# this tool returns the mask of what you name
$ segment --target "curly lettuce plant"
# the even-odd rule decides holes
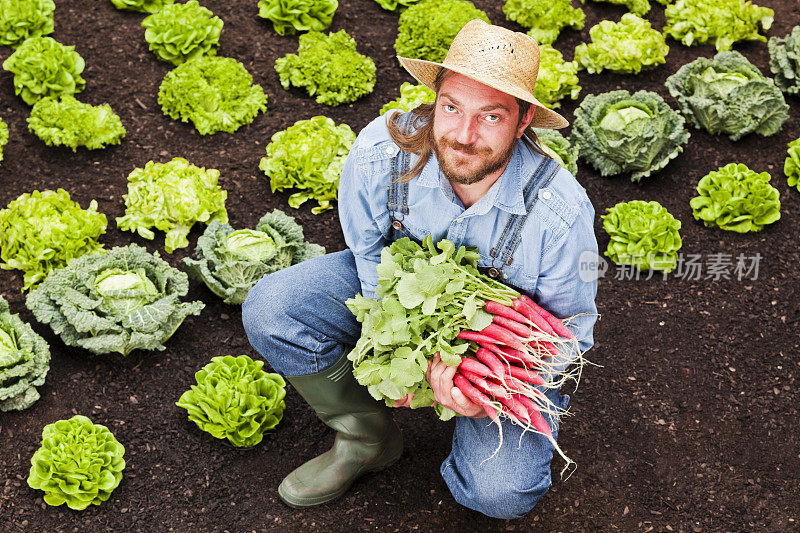
[[[34,332],[30,325],[22,321],[17,314],[11,314],[8,302],[0,295],[0,412],[14,410],[25,410],[41,397],[35,387],[43,385],[49,368],[50,352],[48,343],[40,336]]]
[[[326,29],[331,25],[332,19],[338,7],[338,0],[258,0],[259,11],[258,16],[272,21],[275,31],[280,35],[293,35],[298,32],[313,31],[321,31]]]
[[[174,119],[192,123],[201,135],[213,134],[219,131],[233,133],[241,127],[251,123],[259,113],[265,111],[267,106],[267,96],[260,85],[253,84],[252,77],[242,64],[232,58],[209,56],[201,56],[184,63],[167,73],[159,89],[158,102],[162,107],[163,113]]]
[[[648,0],[596,0],[596,1],[626,6],[630,12],[641,17],[648,13],[651,7]],[[668,0],[656,0],[666,4]]]
[[[787,157],[784,164],[784,172],[788,179],[788,185],[791,187],[796,187],[799,192],[800,190],[800,138],[799,138],[789,143]]]
[[[717,51],[730,50],[736,41],[746,40],[766,41],[766,37],[758,33],[758,24],[766,31],[772,26],[774,13],[772,9],[758,6],[747,0],[676,0],[665,8],[666,24],[663,29],[664,34],[670,36],[688,46],[713,42]]]
[[[434,102],[436,94],[426,86],[419,84],[415,85],[404,81],[400,88],[400,97],[384,105],[379,113],[383,114],[393,109],[398,109],[402,112],[407,112],[412,110],[421,104],[430,103]]]
[[[43,430],[41,446],[31,457],[31,467],[27,483],[32,488],[44,491],[44,501],[53,507],[65,504],[72,510],[82,510],[93,504],[98,505],[107,500],[120,483],[126,465],[123,458],[125,450],[106,426],[92,423],[90,419],[81,415],[76,415],[71,418],[46,425]]]
[[[596,95],[587,95],[576,110],[570,142],[579,144],[581,157],[593,165],[604,177],[631,171],[631,181],[637,181],[662,168],[682,151],[690,136],[684,125],[683,117],[669,106],[658,94],[644,90],[631,94],[624,89]]]
[[[298,188],[302,191],[290,195],[288,202],[291,207],[297,208],[309,199],[317,200],[319,205],[311,210],[316,214],[332,208],[331,201],[337,199],[339,179],[346,158],[357,136],[347,124],[337,126],[331,118],[319,116],[306,120],[298,121],[292,126],[273,135],[266,149],[266,156],[261,159],[259,167],[269,177],[272,192],[289,188]]]
[[[235,447],[251,447],[261,442],[265,433],[275,428],[282,419],[285,407],[285,380],[278,374],[262,371],[263,361],[254,361],[246,355],[213,357],[210,363],[195,374],[197,383],[181,396],[176,405],[187,410],[189,419],[201,429],[220,439],[227,439]]]
[[[117,9],[131,11],[153,13],[157,12],[166,6],[173,4],[175,0],[111,0],[111,2]]]
[[[669,50],[663,34],[651,27],[650,22],[631,13],[625,13],[617,24],[605,19],[590,29],[591,43],[582,43],[575,48],[575,62],[590,73],[598,73],[606,69],[616,73],[638,73],[644,68],[650,68],[666,62],[665,58]]]
[[[540,44],[552,44],[557,38],[563,28],[568,27],[579,30],[584,27],[585,13],[581,8],[573,8],[570,0],[504,0],[503,11],[507,20],[513,21],[524,27],[529,28],[528,35],[532,37]]]
[[[28,38],[47,35],[54,32],[54,15],[55,5],[53,0],[0,0],[0,45],[5,45],[16,47]]]
[[[184,4],[171,4],[146,17],[141,24],[145,29],[145,39],[149,45],[149,49],[154,52],[159,59],[179,65],[189,60],[204,55],[215,55],[219,46],[220,33],[223,27],[223,21],[208,9],[199,5],[196,0],[190,0]]]
[[[779,191],[769,184],[770,176],[767,172],[756,173],[743,164],[731,163],[704,176],[697,185],[698,196],[690,200],[694,218],[702,221],[707,226],[718,226],[722,229],[742,233],[761,230],[765,226],[780,219],[780,208]]]
[[[641,270],[658,270],[669,273],[677,267],[678,251],[683,243],[679,233],[681,222],[673,217],[662,205],[654,201],[647,202],[635,200],[616,204],[613,208],[607,208],[607,214],[600,216],[603,220],[603,227],[610,237],[609,243],[604,255],[616,264],[634,265]]]
[[[576,61],[566,62],[560,52],[548,44],[540,45],[540,63],[533,95],[542,103],[551,108],[560,108],[559,100],[568,96],[572,99],[576,99],[581,89],[577,75],[578,67]]]
[[[68,146],[75,152],[80,145],[90,150],[101,149],[108,145],[119,144],[126,133],[120,119],[108,104],[96,106],[80,102],[71,95],[64,95],[59,97],[48,97],[40,100],[34,104],[27,122],[30,130],[49,146]]]
[[[792,32],[783,38],[771,37],[768,42],[768,48],[770,56],[770,69],[775,75],[774,82],[784,93],[796,95],[800,93],[800,25],[793,27]]]
[[[213,221],[198,240],[195,252],[197,259],[187,257],[182,260],[190,277],[204,282],[212,292],[224,299],[224,303],[240,305],[245,301],[248,291],[265,275],[312,258],[325,254],[325,248],[319,245],[305,242],[302,227],[291,217],[278,209],[264,215],[254,229],[235,230],[229,224]]]
[[[0,163],[3,159],[3,148],[7,143],[9,139],[9,131],[7,126],[5,122],[0,117]]]
[[[225,207],[227,193],[218,186],[219,171],[195,166],[183,158],[177,157],[166,163],[147,162],[144,168],[135,168],[128,177],[128,194],[123,195],[126,206],[125,215],[116,219],[119,229],[126,231],[135,231],[143,238],[151,240],[155,237],[151,227],[166,232],[165,250],[169,253],[189,245],[187,237],[194,222],[209,223],[214,220],[227,223],[228,217]]]
[[[666,85],[670,93],[676,100],[682,113],[695,127],[704,129],[712,134],[727,134],[731,140],[735,141],[752,132],[765,136],[774,135],[788,118],[788,106],[780,90],[771,79],[766,77],[740,53],[735,51],[718,52],[712,59],[702,57],[682,66],[676,73],[667,78]]]
[[[572,143],[560,133],[556,130],[550,129],[542,129],[536,128],[534,130],[537,135],[540,147],[562,166],[568,170],[574,175],[577,175],[578,168],[577,163],[579,152],[579,146]]]
[[[275,69],[279,76],[281,84],[285,90],[292,86],[303,88],[311,95],[315,97],[317,103],[335,106],[353,101],[372,92],[376,81],[376,68],[372,59],[356,51],[356,42],[344,29],[328,35],[314,31],[300,35],[298,54],[289,54],[276,60]]]
[[[205,305],[200,301],[182,302],[188,291],[188,275],[172,267],[156,253],[148,253],[146,249],[134,244],[123,247],[116,247],[101,255],[76,258],[65,267],[52,271],[43,282],[27,296],[26,304],[38,321],[49,325],[65,344],[82,348],[96,354],[119,353],[126,356],[133,350],[165,350],[165,343],[189,315],[198,315]]]
[[[107,224],[106,215],[97,212],[97,202],[93,199],[85,211],[62,189],[56,191],[46,190],[23,194],[0,211],[0,258],[3,262],[0,267],[7,270],[18,269],[24,271],[24,282],[23,291],[27,291],[42,280],[51,270],[65,266],[73,258],[100,251],[103,246],[97,242],[98,237],[105,232]]]
[[[85,66],[84,59],[74,50],[74,46],[65,46],[49,37],[33,37],[24,41],[15,52],[4,61],[3,69],[13,73],[15,93],[21,97],[28,105],[32,105],[43,97],[78,93],[84,89],[85,81],[81,76]]]
[[[467,22],[474,19],[479,19],[490,22],[486,13],[476,8],[473,3],[467,0],[425,0],[411,6],[400,15],[398,34],[394,46],[397,55],[410,58],[415,58],[438,62],[443,61],[454,38]]]
[[[390,11],[397,11],[408,7],[422,0],[374,0],[384,9]]]

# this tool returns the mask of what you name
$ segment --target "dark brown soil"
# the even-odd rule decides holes
[[[637,185],[624,177],[604,179],[584,164],[578,174],[597,210],[596,231],[601,250],[609,243],[598,216],[621,200],[657,200],[682,221],[683,253],[701,254],[704,264],[712,253],[762,255],[757,279],[616,279],[613,267],[599,284],[596,346],[587,356],[601,367],[588,367],[571,404],[574,416],[564,421],[559,442],[580,467],[569,480],[557,482],[527,518],[507,522],[490,519],[455,504],[437,470],[449,449],[452,424],[439,422],[430,410],[397,410],[406,441],[406,454],[394,467],[360,480],[344,498],[327,506],[299,511],[284,506],[275,494],[278,483],[291,469],[327,448],[333,435],[294,391],[289,389],[285,418],[272,435],[254,449],[236,450],[200,431],[173,402],[194,382],[193,374],[214,355],[254,354],[243,333],[239,308],[225,305],[203,286],[193,281],[190,296],[208,304],[201,316],[188,319],[163,352],[99,357],[63,345],[46,326],[33,325],[51,344],[53,360],[41,400],[26,412],[0,413],[0,522],[4,531],[161,531],[342,530],[743,531],[796,531],[800,522],[799,356],[800,192],[789,188],[782,171],[787,143],[800,136],[799,100],[792,97],[790,117],[781,132],[767,139],[752,135],[736,143],[695,130],[683,154],[657,175]],[[258,164],[271,135],[301,119],[324,114],[359,131],[409,78],[392,55],[398,15],[384,11],[372,0],[342,0],[331,29],[346,29],[379,67],[375,93],[349,106],[325,108],[299,91],[283,91],[273,68],[274,60],[297,49],[297,37],[280,37],[257,14],[256,0],[201,2],[225,21],[220,54],[241,60],[269,95],[269,111],[234,134],[198,135],[193,128],[162,115],[155,99],[160,81],[170,68],[148,52],[138,14],[116,11],[109,1],[77,0],[57,2],[55,39],[75,46],[86,61],[84,102],[112,104],[128,131],[122,145],[94,152],[48,148],[26,130],[27,106],[14,94],[10,73],[0,72],[0,113],[12,132],[0,170],[0,207],[30,190],[64,188],[84,207],[94,198],[111,223],[102,241],[109,246],[136,242],[163,251],[163,234],[152,243],[116,229],[114,218],[123,214],[127,175],[133,168],[178,156],[221,171],[232,225],[251,228],[265,211],[280,207],[297,216],[310,239],[335,252],[345,247],[335,211],[313,216],[309,205],[295,211],[286,204],[289,193],[272,194]],[[126,448],[124,479],[107,503],[81,512],[47,506],[25,480],[44,425],[80,412],[109,427]],[[782,220],[757,233],[742,235],[704,227],[693,219],[689,202],[699,177],[729,162],[744,162],[754,170],[771,172],[782,201]],[[583,95],[617,88],[654,90],[675,105],[662,83],[685,62],[715,53],[711,45],[688,48],[670,40],[669,63],[639,76],[581,74]],[[609,4],[588,2],[585,30],[564,32],[557,45],[567,56],[601,18],[617,19],[625,10]],[[793,0],[760,0],[776,12],[770,36],[784,36],[800,21],[800,10]],[[25,320],[34,321],[24,304],[19,271],[2,272],[2,293]],[[737,48],[769,75],[766,43],[737,44]],[[504,19],[501,2],[476,1],[492,20],[519,29]],[[654,2],[650,18],[659,30],[664,24],[663,6]],[[194,247],[167,256],[174,266]],[[562,110],[571,121],[576,103],[568,101]],[[13,50],[1,47],[0,58],[6,59]],[[192,244],[202,228],[192,231]]]

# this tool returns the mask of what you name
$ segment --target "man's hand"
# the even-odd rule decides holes
[[[487,416],[484,407],[469,400],[458,388],[454,386],[453,379],[457,371],[457,367],[451,367],[442,362],[437,351],[434,357],[433,361],[429,362],[426,378],[434,392],[434,396],[437,402],[461,415],[473,418],[482,418]]]

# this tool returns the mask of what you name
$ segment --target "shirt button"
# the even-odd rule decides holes
[[[540,191],[540,193],[541,197],[545,200],[549,200],[551,198],[552,194],[550,191],[545,189],[545,190]]]
[[[387,154],[393,154],[394,150],[394,148],[390,145],[388,146],[387,146],[385,150]]]

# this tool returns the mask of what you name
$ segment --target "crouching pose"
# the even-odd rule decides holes
[[[282,500],[293,507],[317,506],[343,495],[359,475],[391,465],[402,454],[402,437],[389,408],[372,398],[355,379],[347,353],[359,338],[361,327],[344,303],[358,293],[375,298],[381,249],[402,236],[420,241],[427,235],[478,248],[481,266],[490,275],[520,290],[557,317],[580,315],[571,322],[582,352],[592,346],[597,280],[579,274],[579,256],[598,251],[593,229],[594,209],[581,184],[538,146],[533,128],[560,128],[569,124],[562,116],[542,106],[533,95],[539,63],[538,44],[525,35],[473,19],[459,32],[442,64],[399,57],[410,74],[436,92],[435,103],[421,105],[409,113],[393,112],[375,119],[361,131],[345,163],[339,186],[339,214],[348,249],[303,262],[264,277],[250,292],[242,308],[244,325],[251,345],[290,382],[323,421],[337,432],[332,449],[293,470],[277,488]],[[452,383],[455,370],[434,357],[427,376],[438,402],[458,413],[450,453],[439,469],[456,502],[495,518],[517,518],[529,512],[550,486],[553,445],[541,435],[529,432],[520,439],[522,428],[503,420],[503,445],[488,462],[498,444],[498,427],[486,422],[484,408],[468,400]],[[552,389],[547,395],[555,405],[565,408],[569,398]],[[557,437],[556,421],[547,418]],[[409,405],[408,397],[395,406]]]

